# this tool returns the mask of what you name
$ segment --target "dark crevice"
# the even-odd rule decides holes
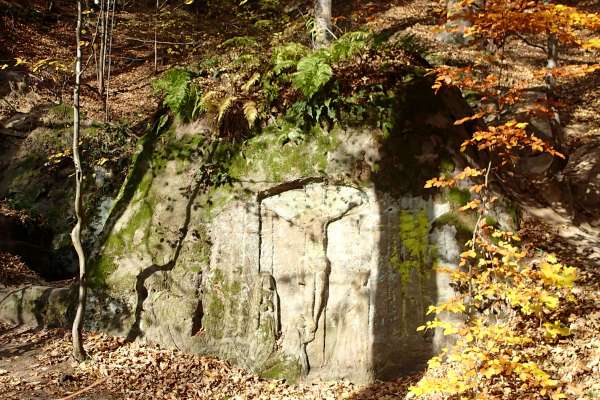
[[[202,324],[202,320],[204,316],[204,312],[202,303],[200,300],[192,318],[192,323],[191,336],[195,336],[201,333],[203,327]]]

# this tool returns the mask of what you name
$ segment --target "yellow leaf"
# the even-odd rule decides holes
[[[472,116],[466,117],[455,121],[454,124],[456,126],[464,124],[466,122],[478,119],[486,115],[485,114],[484,112],[480,112],[478,113],[477,113]]]
[[[552,392],[551,399],[553,400],[557,400],[566,399],[567,397],[565,394],[560,392],[561,391],[557,391],[553,393]]]
[[[460,211],[466,211],[472,209],[477,209],[480,205],[481,203],[479,199],[474,199],[462,207],[459,208]]]
[[[470,251],[466,251],[460,254],[461,258],[474,258],[478,255],[477,254],[474,250],[468,250]]]
[[[547,322],[543,324],[547,336],[554,339],[559,336],[564,336],[562,337],[570,336],[571,332],[569,328],[565,326],[559,321],[551,322]]]
[[[559,300],[558,297],[550,295],[551,294],[545,293],[541,293],[539,299],[540,297],[540,299],[544,305],[546,307],[550,310],[553,310],[557,308],[559,304]]]
[[[572,267],[566,267],[560,264],[550,262],[556,258],[548,258],[548,262],[543,263],[540,268],[541,276],[545,283],[549,285],[564,288],[572,288],[577,277],[577,270]]]
[[[496,375],[498,375],[503,372],[504,369],[497,360],[493,360],[487,368],[482,369],[481,371],[486,378],[489,379]]]
[[[594,38],[589,40],[582,45],[583,48],[594,49],[600,49],[600,38]]]

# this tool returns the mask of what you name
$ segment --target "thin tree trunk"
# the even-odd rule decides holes
[[[326,46],[330,43],[332,35],[332,0],[315,0],[315,39],[314,48],[321,48]]]
[[[105,89],[105,75],[106,57],[107,37],[108,26],[107,28],[108,9],[107,0],[100,0],[100,42],[98,62],[98,71],[97,75],[98,79],[98,91],[101,99],[105,98],[104,97]]]
[[[76,48],[75,82],[74,97],[74,111],[73,148],[73,157],[75,169],[75,197],[74,208],[77,222],[71,233],[72,241],[78,256],[79,264],[79,280],[78,301],[76,315],[72,327],[73,357],[79,361],[82,361],[87,357],[82,342],[82,330],[84,318],[86,299],[87,286],[86,281],[86,260],[80,236],[82,223],[81,210],[81,185],[83,176],[79,152],[80,120],[80,101],[81,65],[82,54],[80,41],[82,20],[82,9],[81,0],[77,0],[77,18],[76,39],[77,43]]]
[[[556,89],[556,82],[554,70],[559,65],[558,56],[558,41],[555,35],[551,33],[548,33],[547,48],[547,68],[548,70],[545,78],[546,84],[546,95],[549,102],[548,109],[552,111],[552,115],[550,117],[550,121],[554,145],[559,151],[562,151],[563,143],[564,142],[562,126],[559,113],[555,105],[555,101],[557,100]]]
[[[110,29],[108,32],[108,37],[107,68],[105,88],[106,93],[104,106],[105,110],[105,122],[109,123],[110,119],[109,99],[111,71],[112,61],[112,50],[113,36],[115,21],[115,14],[116,0],[112,0],[112,10],[110,10],[111,1],[108,0],[107,11],[111,11],[110,14],[112,15],[110,19]],[[108,30],[108,23],[107,28]]]
[[[154,23],[154,72],[158,71],[157,70],[158,59],[157,40],[157,28],[159,16],[159,0],[156,0],[155,20]]]

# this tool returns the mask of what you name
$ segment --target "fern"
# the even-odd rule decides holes
[[[229,96],[225,98],[225,99],[220,105],[218,111],[218,115],[217,120],[218,124],[221,124],[223,119],[227,112],[233,105],[234,103],[237,99],[237,97],[233,96]]]
[[[208,91],[200,100],[200,106],[208,112],[213,114],[218,112],[219,108],[219,103],[218,99],[220,98],[220,94],[215,91]]]
[[[164,103],[167,106],[176,114],[180,114],[180,113],[189,101],[189,87],[192,76],[190,72],[182,69],[171,69],[165,73],[163,77],[154,81],[152,85],[155,90],[161,93],[165,94]]]
[[[288,124],[286,123],[279,127],[278,131],[277,140],[281,145],[292,144],[296,144],[300,143],[304,141],[306,137],[306,132],[300,128],[292,124]]]
[[[339,62],[349,58],[358,54],[366,48],[371,36],[369,33],[360,31],[346,33],[334,42],[332,44],[330,50],[331,62]]]
[[[294,120],[296,120],[303,116],[307,113],[308,107],[308,103],[305,101],[298,101],[294,103],[289,107],[287,114],[289,116]]]
[[[251,36],[237,36],[229,39],[223,42],[219,47],[254,47],[258,46],[256,38]]]
[[[256,68],[260,66],[261,62],[260,58],[256,54],[246,53],[239,56],[233,61],[232,65],[248,70],[249,69]]]
[[[242,91],[247,93],[258,81],[260,78],[260,74],[257,72],[251,76],[249,80],[245,82],[243,86],[241,87]]]
[[[254,127],[253,126],[256,121],[258,115],[258,111],[256,103],[253,101],[248,101],[244,103],[243,107],[243,111],[250,128]]]
[[[332,67],[327,62],[326,58],[321,52],[317,52],[302,58],[297,65],[297,70],[292,76],[292,83],[294,87],[302,92],[306,98],[310,99],[326,84],[329,82],[333,75]]]
[[[297,43],[289,43],[285,45],[277,47],[273,50],[272,62],[274,66],[272,71],[276,74],[279,74],[285,70],[295,67],[300,59],[308,54],[309,50],[307,47]]]
[[[192,105],[191,110],[191,119],[193,120],[197,118],[202,112],[206,111],[206,109],[203,105],[202,100],[203,96],[200,90],[194,86],[191,91],[190,98],[194,101],[189,103]]]

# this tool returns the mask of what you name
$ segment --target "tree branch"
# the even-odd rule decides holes
[[[526,44],[532,47],[540,49],[546,54],[547,54],[547,50],[545,46],[540,45],[530,42],[526,37],[521,34],[517,33],[515,33],[515,37],[516,36],[520,39]]]
[[[197,42],[178,42],[160,41],[156,41],[157,44],[161,44],[180,45],[192,45],[196,43]],[[150,43],[154,44],[155,42],[154,40],[150,40],[142,39],[131,37],[125,37],[125,39],[145,43]]]

